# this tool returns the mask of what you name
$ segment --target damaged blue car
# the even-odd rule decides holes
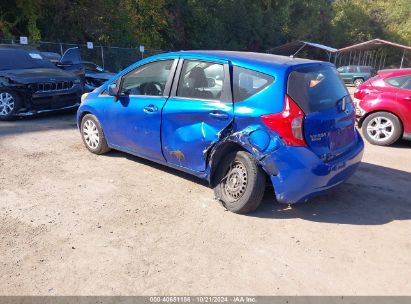
[[[329,63],[257,53],[218,51],[183,51],[153,56],[140,61],[121,72],[99,88],[83,96],[77,115],[78,126],[85,146],[93,153],[102,154],[113,148],[163,164],[208,180],[217,198],[230,211],[243,214],[254,211],[260,204],[268,182],[272,182],[277,202],[289,204],[303,202],[320,193],[343,182],[354,173],[362,158],[364,143],[355,126],[355,109],[348,92],[333,65]]]

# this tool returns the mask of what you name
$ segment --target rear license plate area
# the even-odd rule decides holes
[[[330,149],[331,151],[335,151],[347,146],[348,146],[354,143],[355,139],[355,133],[354,126],[351,125],[346,127],[338,129],[332,132],[330,136]]]

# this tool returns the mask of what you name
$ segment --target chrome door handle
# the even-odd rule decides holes
[[[228,114],[224,113],[214,112],[210,112],[209,115],[210,117],[222,120],[225,120],[229,118]]]
[[[157,112],[158,110],[157,106],[151,104],[149,105],[144,107],[144,112],[149,113]]]

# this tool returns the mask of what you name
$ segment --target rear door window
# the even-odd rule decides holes
[[[211,100],[221,100],[224,84],[224,67],[222,64],[204,61],[188,60],[184,60],[177,92],[177,96],[187,98]]]
[[[402,86],[402,88],[407,90],[411,90],[411,77],[410,75],[408,79]]]
[[[233,80],[233,93],[234,101],[236,102],[244,100],[258,93],[275,81],[273,77],[259,72],[235,66],[234,65],[233,71],[234,75]]]
[[[349,94],[337,71],[331,66],[314,66],[306,67],[298,68],[290,73],[288,78],[287,93],[299,106],[306,114],[328,109],[336,106],[343,98]]]
[[[364,67],[360,67],[360,72],[365,73],[370,73],[371,71],[371,67],[365,66]]]
[[[353,66],[349,66],[348,69],[348,73],[356,73],[357,71],[357,67]]]

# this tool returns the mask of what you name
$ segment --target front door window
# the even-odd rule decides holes
[[[163,60],[144,65],[139,67],[134,70],[123,76],[121,92],[130,95],[157,96],[163,96],[165,87],[171,71],[173,60]]]

